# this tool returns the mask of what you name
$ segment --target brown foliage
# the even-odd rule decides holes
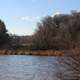
[[[54,50],[67,49],[78,47],[79,47],[80,43],[80,36],[79,38],[80,32],[80,21],[79,23],[80,19],[80,12],[76,12],[69,14],[65,14],[55,15],[54,17],[48,16],[44,18],[43,19],[39,24],[38,22],[38,28],[33,36],[34,37],[33,41],[35,50],[36,49],[52,49]]]

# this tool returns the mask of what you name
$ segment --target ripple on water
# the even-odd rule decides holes
[[[68,58],[56,57],[47,57],[43,56],[45,57],[35,56],[0,56],[0,80],[66,80],[64,79],[70,80],[74,78],[75,79],[80,79],[80,77],[76,75],[80,75],[80,73],[77,71],[73,70],[73,68],[69,65],[67,64],[71,64],[75,65],[76,68],[76,64],[73,62],[71,61],[75,61],[71,59],[73,58],[70,58],[66,57]],[[80,63],[79,66],[77,62],[77,67],[80,67]]]

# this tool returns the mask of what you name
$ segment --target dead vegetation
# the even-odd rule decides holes
[[[52,50],[40,50],[36,51],[26,50],[10,50],[4,49],[6,50],[0,50],[0,55],[29,55],[42,56],[79,56],[80,54],[80,48],[75,48],[75,49],[61,50],[54,50],[56,51]]]

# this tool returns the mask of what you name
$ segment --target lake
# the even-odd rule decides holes
[[[14,55],[14,56],[9,55],[7,56],[0,56],[0,80],[80,80],[80,57],[54,57],[40,56],[42,57],[38,56],[20,56]]]

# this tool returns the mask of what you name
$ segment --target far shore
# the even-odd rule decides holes
[[[0,55],[31,55],[35,56],[33,55],[38,56],[79,56],[80,54],[80,48],[75,48],[75,49],[61,50],[54,50],[56,51],[52,50],[34,50],[36,51],[30,50],[18,50],[20,49],[16,50],[12,50],[6,49],[0,50]]]

